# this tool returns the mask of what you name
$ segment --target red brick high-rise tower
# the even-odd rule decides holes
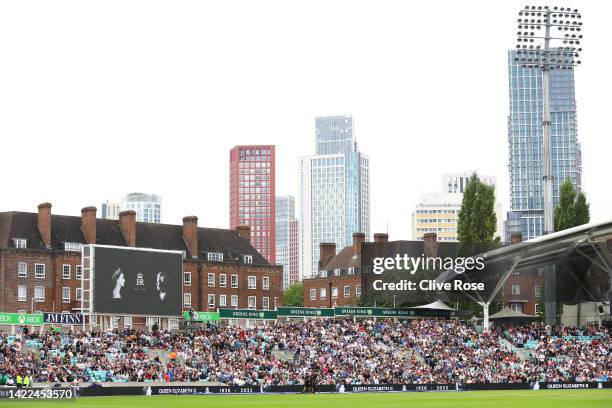
[[[247,145],[234,147],[230,152],[230,228],[242,225],[250,226],[250,243],[272,264],[276,264],[275,213],[275,145]]]

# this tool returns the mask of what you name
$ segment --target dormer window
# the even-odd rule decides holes
[[[15,248],[22,249],[28,248],[27,247],[27,239],[19,238],[13,238],[13,243]]]
[[[327,272],[326,270],[322,270],[319,272],[319,276],[323,278],[326,278],[327,276]]]
[[[222,262],[223,260],[223,253],[214,252],[210,252],[208,253],[207,254],[207,260],[209,261],[218,262]]]
[[[65,242],[64,245],[64,250],[67,251],[77,252],[81,252],[83,248],[83,244],[75,242]]]
[[[353,267],[349,267],[347,271],[348,276],[349,275],[353,275],[355,272],[355,268]]]
[[[243,262],[246,264],[252,264],[253,262],[253,256],[251,255],[243,255]]]
[[[341,269],[337,268],[338,269],[334,269],[334,275],[336,276],[340,276],[341,272]]]

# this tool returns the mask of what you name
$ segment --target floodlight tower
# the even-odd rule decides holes
[[[579,46],[582,40],[582,26],[581,15],[578,10],[565,7],[527,6],[519,12],[516,55],[515,62],[524,68],[535,68],[542,71],[542,107],[543,117],[542,121],[543,135],[543,171],[542,175],[544,235],[554,232],[553,211],[553,181],[551,139],[550,133],[551,127],[549,84],[549,74],[551,70],[571,70],[581,63],[579,59],[582,50]]]
[[[543,164],[542,177],[543,199],[543,235],[554,233],[553,204],[553,179],[551,137],[550,133],[551,129],[549,75],[551,70],[571,70],[581,63],[579,59],[582,50],[579,46],[582,40],[582,26],[581,15],[578,10],[565,7],[527,6],[519,12],[516,55],[515,62],[524,68],[534,68],[542,71],[542,114],[543,146],[542,159]],[[545,320],[546,324],[554,324],[558,322],[557,309],[556,282],[556,268],[554,264],[544,266],[544,288]]]

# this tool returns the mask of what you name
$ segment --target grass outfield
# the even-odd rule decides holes
[[[480,407],[509,408],[518,408],[603,407],[612,408],[612,390],[576,390],[506,391],[433,392],[379,393],[332,394],[305,395],[301,394],[279,395],[224,395],[129,397],[84,397],[71,402],[65,400],[59,401],[26,401],[14,402],[20,407],[57,407],[61,406],[78,407],[115,408],[170,408],[178,406],[185,407],[207,407],[236,408],[259,407],[263,408],[300,407],[327,407],[335,403],[338,407],[347,406],[351,408],[392,407],[445,408],[454,407],[476,408]],[[9,406],[12,402],[5,400],[0,402],[1,406]]]

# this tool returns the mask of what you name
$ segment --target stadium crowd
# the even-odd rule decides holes
[[[612,373],[612,340],[607,329],[591,328],[583,330],[543,326],[539,324],[480,333],[466,323],[450,320],[415,320],[404,322],[340,319],[280,323],[257,328],[210,324],[195,332],[139,332],[131,330],[101,332],[39,333],[23,332],[13,336],[0,331],[0,383],[14,384],[17,377],[28,377],[33,382],[150,381],[196,381],[217,382],[232,385],[273,385],[302,384],[305,377],[316,371],[319,384],[462,383],[486,382],[579,381],[609,381]],[[533,350],[520,350],[529,340],[534,344]]]

